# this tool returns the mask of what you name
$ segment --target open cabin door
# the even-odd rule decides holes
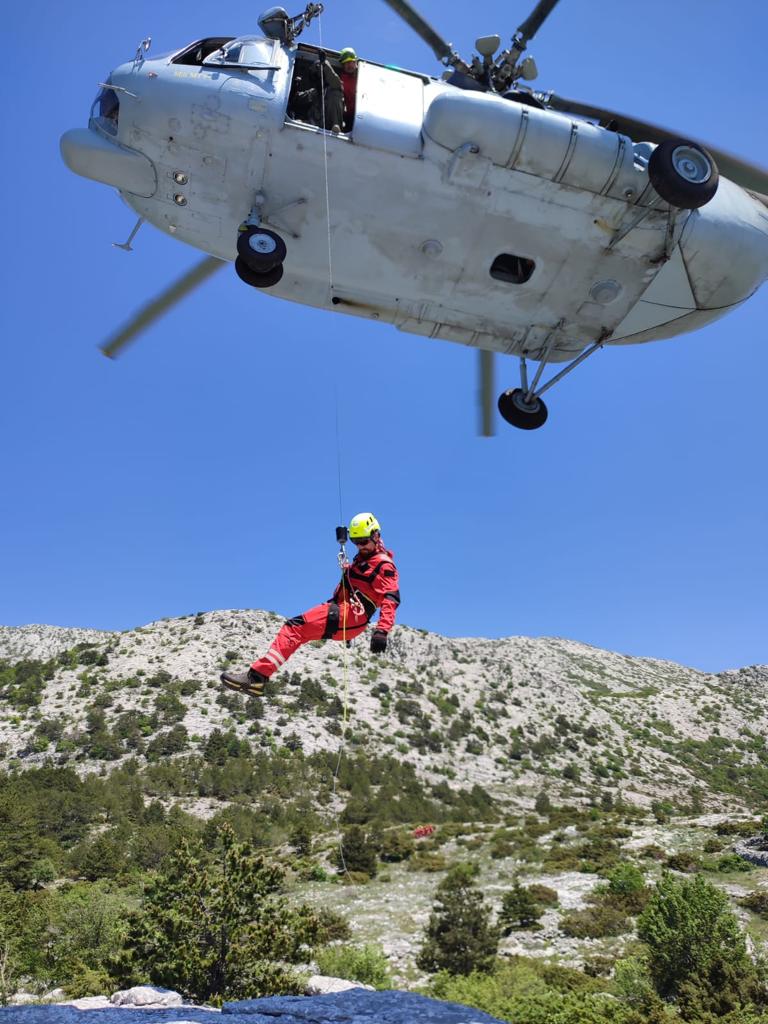
[[[354,143],[415,158],[420,156],[422,151],[422,128],[424,116],[424,83],[421,76],[391,68],[365,62],[361,60],[359,64],[357,91],[357,108],[352,133]]]

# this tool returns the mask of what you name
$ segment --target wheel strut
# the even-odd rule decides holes
[[[550,353],[554,343],[555,331],[553,331],[545,347],[533,380],[529,385],[527,364],[525,355],[520,356],[520,375],[521,387],[505,391],[498,400],[498,407],[503,419],[521,429],[535,429],[543,425],[548,415],[547,407],[540,397],[604,345],[604,337],[595,342],[539,388],[538,385],[549,358]]]

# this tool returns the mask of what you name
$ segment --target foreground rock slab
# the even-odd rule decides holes
[[[504,1024],[499,1020],[480,1011],[456,1004],[436,1001],[411,993],[390,991],[375,992],[356,989],[340,993],[309,997],[300,996],[276,997],[224,1004],[222,1011],[184,1007],[169,1009],[148,1009],[110,1008],[82,1010],[69,1006],[28,1006],[0,1009],[0,1023],[5,1024],[413,1024],[417,1021],[421,1024]]]

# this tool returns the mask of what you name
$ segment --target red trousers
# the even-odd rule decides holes
[[[300,646],[314,640],[329,639],[340,641],[352,639],[364,631],[368,623],[368,616],[359,608],[346,602],[324,602],[287,621],[280,630],[267,653],[252,664],[253,670],[267,677],[275,673]]]

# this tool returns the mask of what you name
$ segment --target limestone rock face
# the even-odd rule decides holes
[[[362,988],[373,992],[373,987],[354,981],[321,975],[313,975],[308,979],[305,990],[305,994],[309,996],[343,992],[351,989]]]
[[[115,1006],[154,1007],[177,1007],[183,1004],[182,998],[178,993],[165,989],[148,986],[137,986],[130,989],[116,992],[111,996],[110,1003]]]

